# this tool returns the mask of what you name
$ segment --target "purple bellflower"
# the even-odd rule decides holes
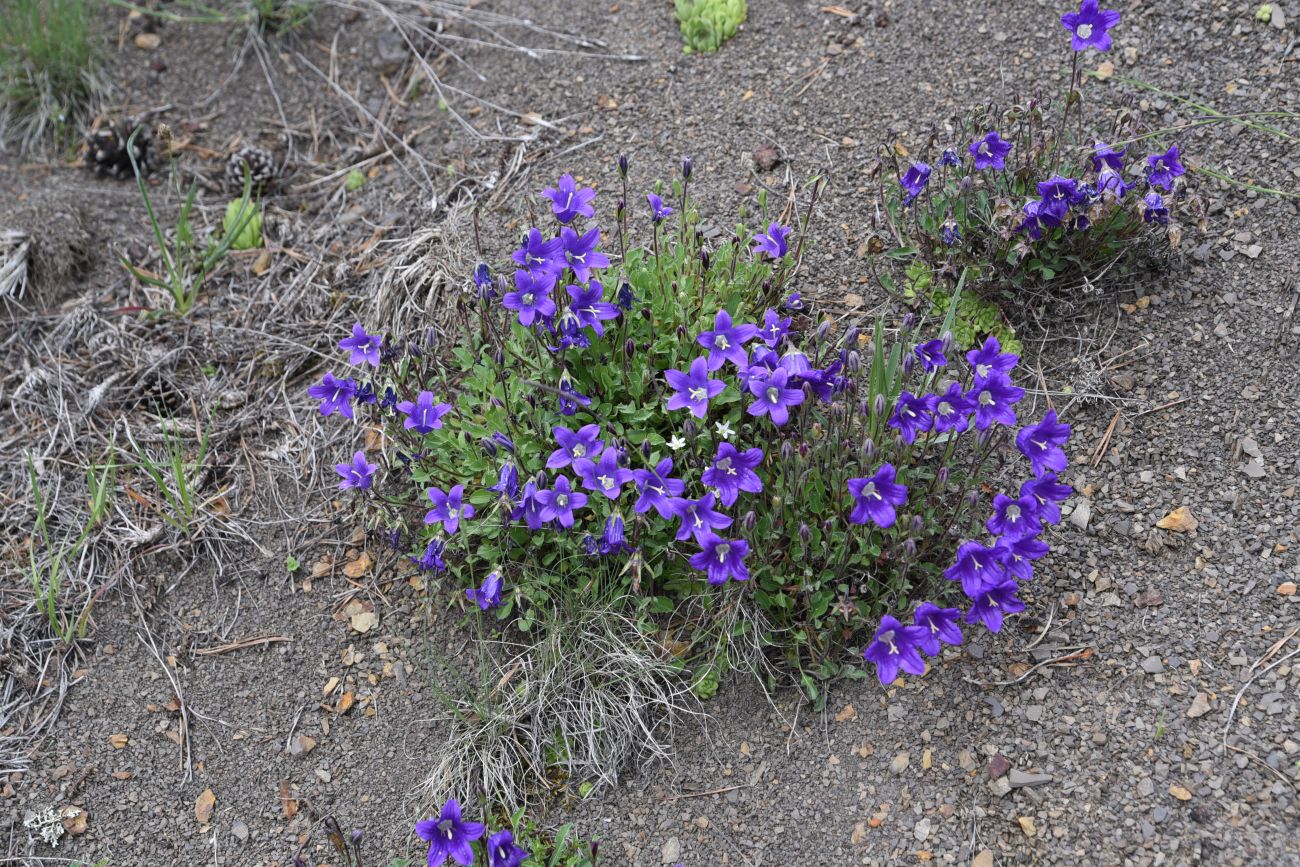
[[[918,676],[925,674],[926,666],[918,650],[926,637],[923,629],[916,626],[904,626],[892,615],[884,615],[872,641],[863,652],[864,660],[876,664],[878,677],[882,685],[888,685],[896,679],[899,669]]]
[[[942,608],[928,602],[919,604],[914,614],[914,625],[922,630],[922,635],[917,642],[922,651],[928,655],[937,655],[940,651],[940,642],[956,646],[962,644],[963,640],[962,632],[957,624],[961,617],[961,611],[957,608]]]
[[[733,522],[732,518],[714,510],[715,494],[710,492],[701,498],[696,500],[678,497],[673,499],[672,504],[675,515],[680,518],[681,524],[676,535],[678,542],[693,537],[701,544],[715,530],[728,528]]]
[[[535,277],[538,285],[553,284],[565,265],[563,254],[563,240],[559,237],[548,239],[536,228],[530,228],[523,241],[523,246],[512,253],[512,260],[522,269]]]
[[[775,310],[768,308],[765,313],[763,326],[759,330],[760,339],[770,347],[776,348],[788,334],[791,326],[791,317],[781,318]]]
[[[1107,167],[1116,171],[1123,170],[1123,159],[1126,153],[1126,149],[1116,149],[1101,141],[1096,141],[1094,145],[1094,151],[1091,157],[1094,170],[1098,172]]]
[[[933,396],[932,424],[934,431],[962,433],[969,428],[972,406],[965,396],[960,384],[953,381],[945,393]]]
[[[567,370],[561,373],[559,380],[558,410],[562,415],[571,417],[575,415],[579,406],[589,406],[592,402],[591,398],[577,391]]]
[[[1000,631],[1005,615],[1019,612],[1025,609],[1024,603],[1015,596],[1018,586],[1014,580],[1007,580],[982,590],[973,598],[973,603],[965,619],[967,623],[981,622],[993,633]]]
[[[747,387],[756,400],[747,406],[747,413],[752,416],[768,415],[776,426],[783,426],[789,419],[789,408],[803,403],[805,395],[802,389],[788,387],[789,373],[783,368],[779,367],[764,376],[754,376],[752,367]]]
[[[1036,184],[1042,202],[1038,212],[1040,217],[1046,212],[1060,221],[1064,219],[1071,205],[1077,203],[1080,199],[1078,184],[1074,179],[1054,175],[1046,181]]]
[[[940,166],[953,167],[961,166],[961,159],[954,148],[949,147],[944,149],[940,157],[939,162]]]
[[[572,175],[566,174],[559,179],[556,187],[545,189],[541,194],[551,201],[553,214],[562,223],[567,224],[580,215],[589,218],[594,217],[594,207],[591,203],[596,195],[595,190],[588,188],[578,188]]]
[[[674,410],[686,408],[696,417],[702,419],[707,415],[708,401],[721,394],[725,388],[725,381],[708,378],[707,358],[701,356],[694,360],[686,373],[674,369],[666,370],[664,375],[669,385],[674,391],[667,401],[667,409]]]
[[[722,585],[730,578],[740,581],[749,580],[749,573],[743,561],[749,550],[749,545],[744,539],[726,540],[711,533],[700,543],[702,550],[689,558],[690,564],[698,570],[706,572],[708,583],[712,585]]]
[[[511,830],[502,830],[490,836],[487,841],[488,867],[519,867],[529,857],[530,853],[516,845]]]
[[[603,300],[603,285],[592,279],[589,286],[585,288],[571,283],[565,288],[571,298],[569,309],[576,317],[580,326],[593,328],[597,335],[604,335],[603,322],[615,319],[620,315],[617,306]]]
[[[1033,497],[1027,495],[1014,499],[1000,492],[994,499],[994,512],[985,524],[990,533],[1011,540],[1039,534],[1042,525],[1037,517],[1039,509]]]
[[[349,419],[355,418],[351,402],[357,391],[357,384],[350,378],[339,380],[330,371],[323,375],[322,383],[308,387],[308,396],[321,401],[319,409],[321,415],[328,416],[336,412]]]
[[[553,436],[560,447],[552,452],[546,463],[547,469],[558,469],[568,466],[579,459],[596,460],[604,446],[599,425],[589,424],[580,428],[575,432],[564,426],[553,427]]]
[[[959,547],[956,562],[944,571],[945,578],[960,582],[964,593],[972,599],[980,592],[1003,581],[1005,577],[1005,569],[998,557],[997,551],[978,542],[965,542]]]
[[[708,350],[708,371],[714,371],[720,369],[726,361],[730,361],[739,368],[746,368],[748,357],[743,345],[758,334],[757,326],[750,324],[733,325],[730,314],[725,310],[719,310],[715,316],[714,329],[700,334],[697,338],[697,342]]]
[[[397,410],[407,416],[403,424],[404,428],[422,434],[427,434],[442,427],[442,418],[453,409],[449,403],[435,403],[433,392],[421,391],[415,401],[404,401],[397,404]]]
[[[685,486],[683,481],[670,477],[673,467],[672,458],[664,458],[651,470],[639,469],[632,471],[639,497],[634,507],[634,512],[643,513],[653,507],[660,516],[666,519],[672,518],[674,514],[672,499],[678,497],[684,492]]]
[[[468,588],[465,592],[469,601],[477,604],[480,609],[484,611],[490,610],[500,606],[502,602],[501,594],[502,590],[502,577],[499,571],[493,570],[484,580],[479,588]]]
[[[518,506],[512,511],[511,520],[518,520],[521,516],[529,529],[535,531],[541,529],[545,522],[542,516],[543,506],[538,497],[539,491],[535,482],[529,481],[524,484]]]
[[[366,363],[379,368],[383,340],[381,336],[367,334],[360,322],[353,324],[351,336],[339,342],[339,347],[344,350],[350,352],[349,363],[355,365]]]
[[[900,393],[893,414],[886,422],[889,426],[899,430],[905,442],[910,444],[914,442],[918,434],[930,430],[933,424],[932,409],[933,395],[918,396],[906,391]]]
[[[937,370],[947,364],[947,359],[943,350],[943,342],[940,338],[917,345],[914,349],[914,354],[921,362],[925,371],[930,372]]]
[[[752,249],[755,254],[764,253],[774,259],[782,259],[788,251],[787,239],[792,229],[772,221],[765,232],[756,233],[751,240],[754,245]]]
[[[666,204],[661,197],[653,193],[647,194],[647,200],[650,204],[652,221],[656,226],[674,212],[674,209]]]
[[[569,480],[566,476],[560,475],[556,479],[551,490],[539,490],[536,495],[537,501],[541,507],[542,522],[557,521],[565,528],[571,528],[574,523],[574,511],[586,505],[589,499],[585,494],[572,490]]]
[[[515,289],[505,294],[502,303],[505,308],[517,312],[519,322],[526,327],[531,326],[538,316],[548,317],[554,315],[556,307],[550,295],[554,282],[554,274],[534,274],[524,270],[517,270],[515,274]]]
[[[971,143],[969,150],[974,159],[974,165],[977,170],[993,169],[1002,171],[1005,167],[1005,159],[1012,149],[1012,143],[1002,139],[996,131],[991,131],[983,137]]]
[[[1021,485],[1020,496],[1031,495],[1038,505],[1038,515],[1040,519],[1052,524],[1060,523],[1061,514],[1058,504],[1069,498],[1073,491],[1071,486],[1059,482],[1054,472],[1046,472],[1035,479],[1029,480]]]
[[[1030,580],[1034,576],[1032,561],[1040,559],[1050,551],[1050,545],[1035,536],[1025,536],[1017,539],[1004,538],[999,540],[995,546],[995,551],[1007,574],[1021,581]]]
[[[1041,422],[1023,427],[1016,436],[1016,446],[1030,460],[1032,469],[1036,476],[1040,476],[1047,470],[1058,472],[1064,471],[1069,463],[1062,447],[1069,439],[1071,434],[1071,425],[1058,422],[1056,410],[1047,410]]]
[[[355,452],[351,462],[338,464],[334,467],[341,478],[338,488],[342,490],[351,488],[362,489],[370,489],[378,466],[367,462],[364,451],[359,450]]]
[[[424,520],[426,524],[441,522],[446,533],[455,534],[462,519],[468,520],[474,516],[476,511],[473,505],[463,502],[464,485],[455,485],[446,493],[436,486],[428,489],[427,494],[434,507],[426,513]]]
[[[913,162],[898,182],[907,193],[903,203],[905,207],[916,199],[924,189],[928,182],[932,171],[928,164],[921,162]]]
[[[1100,51],[1108,51],[1113,43],[1108,31],[1119,23],[1121,16],[1118,11],[1099,9],[1098,0],[1082,0],[1079,11],[1066,13],[1061,16],[1061,24],[1072,33],[1071,47],[1074,52],[1079,52],[1089,48],[1094,48]]]
[[[1010,353],[1002,353],[999,341],[995,336],[988,336],[979,350],[971,350],[966,353],[966,358],[973,371],[976,380],[987,378],[994,372],[1009,373],[1016,365],[1019,359],[1018,355]]]
[[[585,458],[578,458],[573,463],[574,470],[581,477],[584,488],[603,495],[610,500],[615,500],[620,496],[622,486],[633,480],[633,472],[619,466],[619,451],[613,447],[603,451],[598,461]]]
[[[722,442],[719,446],[712,465],[702,473],[701,483],[718,491],[722,503],[726,506],[731,506],[736,502],[739,492],[760,493],[763,489],[762,481],[753,470],[761,463],[763,456],[762,449],[755,447],[740,453],[730,442]]]
[[[1062,216],[1053,212],[1047,203],[1029,199],[1022,208],[1025,217],[1017,227],[1017,231],[1029,234],[1032,239],[1036,240],[1041,239],[1043,232],[1060,226],[1062,221]]]
[[[441,539],[435,538],[429,541],[422,556],[418,558],[412,558],[412,562],[423,571],[440,573],[446,571],[446,565],[441,555],[445,549],[445,544]]]
[[[591,270],[607,268],[610,263],[608,257],[596,250],[600,240],[600,229],[596,227],[581,235],[573,229],[566,226],[561,231],[561,237],[564,259],[573,271],[578,280],[585,283],[590,280]]]
[[[1154,190],[1145,195],[1143,202],[1143,220],[1148,223],[1156,223],[1160,225],[1167,225],[1169,221],[1169,212],[1161,195]]]
[[[431,818],[418,822],[415,829],[417,836],[430,843],[428,858],[428,867],[440,867],[448,857],[464,867],[469,867],[475,859],[471,843],[483,836],[485,829],[484,824],[462,821],[460,804],[454,799],[450,799],[444,805],[438,818]]]
[[[979,430],[985,430],[996,422],[1008,426],[1016,425],[1015,405],[1025,394],[1024,389],[1013,385],[1008,377],[1002,373],[995,372],[981,380],[976,379],[976,385],[967,393],[967,398],[975,407],[975,427]]]
[[[849,492],[854,499],[854,507],[849,517],[850,523],[865,524],[869,521],[882,528],[889,528],[895,523],[897,516],[896,509],[907,502],[907,490],[905,486],[896,482],[896,469],[891,463],[884,463],[872,477],[850,478],[847,483]]]
[[[1167,191],[1172,191],[1174,184],[1174,179],[1185,173],[1185,168],[1179,159],[1180,155],[1178,145],[1172,145],[1166,153],[1147,156],[1148,169],[1147,176],[1150,183]]]

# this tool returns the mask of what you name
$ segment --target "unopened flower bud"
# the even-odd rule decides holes
[[[861,452],[864,461],[869,462],[874,458],[876,448],[872,438],[866,438],[863,442]]]
[[[915,540],[910,537],[904,541],[903,546],[904,555],[909,559],[915,558],[917,551],[917,546]]]
[[[831,321],[827,320],[820,323],[815,333],[816,340],[819,344],[825,341],[830,332],[832,326]]]
[[[549,483],[549,478],[547,473],[543,470],[538,472],[535,478],[536,486],[540,489],[548,488]]]
[[[689,180],[693,170],[693,161],[691,157],[687,156],[682,160],[682,175],[684,180]]]
[[[745,531],[749,532],[753,530],[756,524],[756,513],[752,510],[748,510],[742,519],[742,525]]]
[[[954,334],[949,330],[945,330],[941,337],[942,352],[946,354],[951,351],[954,340]]]
[[[707,273],[710,267],[710,256],[708,250],[701,250],[700,255],[702,270]]]
[[[858,401],[858,413],[861,415],[866,416],[870,414],[870,403],[864,398]]]
[[[904,375],[909,375],[914,368],[916,356],[909,352],[902,360],[902,370]]]
[[[923,526],[923,518],[919,515],[914,515],[911,519],[910,524],[911,532],[918,535],[921,531]]]
[[[808,453],[809,449],[809,444],[805,441],[801,441],[798,447],[798,450],[801,457],[806,457]]]
[[[877,394],[873,401],[873,407],[872,414],[878,417],[884,415],[886,408],[886,400],[884,394]]]
[[[859,353],[855,350],[850,350],[847,355],[846,366],[851,373],[858,373],[861,368],[861,362]]]
[[[799,539],[806,545],[810,541],[811,533],[809,526],[805,523],[801,522],[798,531]]]
[[[641,447],[642,456],[647,460],[649,460],[652,453],[651,445],[648,439],[642,442]]]
[[[979,499],[979,492],[976,490],[971,490],[967,496],[967,500],[972,507],[978,505]]]
[[[794,451],[792,444],[788,439],[781,444],[780,453],[782,461],[787,463],[792,460]]]
[[[936,474],[936,480],[939,485],[943,485],[947,483],[950,473],[949,468],[945,466],[939,469]]]
[[[694,447],[696,439],[698,435],[698,428],[693,420],[687,419],[682,426],[682,430],[685,437],[689,444]]]
[[[845,345],[851,348],[856,346],[861,332],[857,326],[852,326],[845,332]]]
[[[628,168],[629,164],[627,154],[619,154],[617,161],[617,165],[619,174],[622,178],[626,179],[628,174]]]
[[[625,340],[624,349],[625,356],[629,359],[633,358],[636,348],[635,341],[630,337]]]
[[[914,326],[915,322],[915,315],[909,311],[904,317],[902,321],[901,328],[902,332],[910,332]]]
[[[358,828],[352,831],[351,838],[354,845],[359,844],[364,836],[364,832],[362,829]]]
[[[481,445],[485,453],[490,457],[495,457],[497,453],[497,445],[488,436],[481,439]]]
[[[650,307],[644,307],[641,311],[643,318],[648,321],[652,319],[652,313]]]

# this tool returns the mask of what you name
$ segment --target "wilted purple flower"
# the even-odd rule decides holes
[[[937,655],[940,650],[940,642],[956,646],[962,644],[963,638],[960,628],[957,624],[962,615],[958,608],[941,608],[931,603],[925,602],[919,605],[914,614],[914,625],[923,631],[918,641],[919,648],[928,655]]]
[[[747,414],[757,417],[765,415],[769,416],[775,425],[782,426],[789,420],[789,407],[802,404],[804,400],[804,393],[801,389],[788,387],[789,373],[783,368],[779,367],[765,375],[753,375],[753,368],[747,385],[749,390],[756,400],[747,407]]]
[[[687,373],[672,369],[663,372],[669,385],[674,391],[667,401],[667,409],[672,410],[687,408],[696,418],[704,418],[707,412],[708,401],[722,393],[725,388],[725,381],[709,379],[706,357],[697,357],[691,364]]]
[[[442,427],[442,417],[452,410],[452,405],[445,403],[434,403],[433,392],[421,391],[415,401],[404,401],[397,404],[397,410],[407,416],[403,423],[405,429],[412,429],[421,434],[427,434]]]
[[[571,174],[565,174],[559,180],[556,187],[544,190],[541,195],[551,200],[553,213],[560,222],[567,224],[580,215],[590,218],[594,216],[594,207],[591,203],[596,196],[596,192],[589,188],[579,189]]]
[[[1070,425],[1058,422],[1056,410],[1048,410],[1041,421],[1036,424],[1023,427],[1016,437],[1017,448],[1030,460],[1034,474],[1039,477],[1047,470],[1059,472],[1065,470],[1068,465],[1068,460],[1062,448],[1072,434]]]
[[[765,232],[756,233],[751,240],[754,246],[752,250],[755,254],[765,253],[774,259],[779,259],[785,256],[788,251],[787,238],[792,229],[772,221]]]
[[[620,284],[618,292],[616,304],[622,311],[630,311],[633,305],[638,299],[635,295],[630,284],[625,281]]]
[[[1095,171],[1100,172],[1106,167],[1119,171],[1123,169],[1123,159],[1126,153],[1126,149],[1116,149],[1102,141],[1095,141],[1093,154],[1091,156],[1092,164]]]
[[[944,348],[942,339],[935,339],[930,341],[922,343],[915,347],[914,352],[916,356],[922,363],[925,371],[934,371],[947,364],[947,359],[944,353]]]
[[[995,422],[1008,426],[1016,425],[1016,415],[1013,407],[1024,395],[1024,389],[1014,386],[1004,373],[995,372],[982,379],[977,379],[975,384],[965,397],[973,404],[975,411],[975,427],[979,430],[985,430]]]
[[[994,535],[1012,539],[1035,535],[1042,529],[1037,516],[1039,510],[1033,496],[1025,495],[1015,499],[999,492],[994,498],[994,511],[984,526]]]
[[[950,247],[959,244],[962,239],[962,234],[959,226],[954,220],[950,219],[944,221],[941,227],[941,236],[943,244]]]
[[[1023,611],[1025,607],[1024,603],[1015,596],[1018,586],[1014,580],[1008,580],[981,590],[973,599],[973,603],[965,619],[967,623],[981,622],[992,632],[998,632],[1002,626],[1005,615]]]
[[[1042,201],[1038,213],[1040,219],[1047,213],[1054,217],[1059,221],[1064,220],[1065,216],[1071,205],[1079,201],[1078,183],[1073,179],[1054,175],[1046,181],[1038,183],[1037,188]]]
[[[588,497],[580,492],[573,490],[567,476],[561,475],[556,478],[551,490],[539,490],[536,495],[537,501],[541,508],[541,518],[544,523],[555,520],[567,529],[574,525],[574,510],[586,506]]]
[[[775,310],[768,308],[765,313],[763,326],[759,330],[759,338],[770,347],[775,348],[788,335],[792,321],[791,317],[781,318]]]
[[[1098,0],[1082,0],[1079,11],[1066,13],[1061,16],[1061,24],[1072,33],[1071,47],[1074,52],[1079,52],[1091,47],[1103,52],[1111,49],[1112,41],[1108,31],[1119,23],[1121,16],[1117,10],[1100,10]]]
[[[1165,154],[1152,155],[1147,157],[1148,168],[1147,173],[1148,180],[1153,186],[1157,186],[1167,191],[1172,191],[1174,184],[1174,179],[1185,173],[1185,168],[1180,161],[1179,147],[1173,144]]]
[[[616,500],[620,495],[622,486],[633,479],[633,472],[619,466],[619,454],[617,449],[611,448],[603,451],[599,460],[595,461],[587,458],[579,458],[573,461],[574,470],[580,477],[586,489],[599,493],[611,500]]]
[[[934,396],[932,414],[933,429],[940,432],[954,431],[960,433],[968,429],[970,422],[969,416],[972,408],[959,383],[953,382],[943,394]]]
[[[1003,538],[998,541],[994,549],[1008,574],[1019,580],[1030,580],[1033,576],[1032,562],[1045,556],[1050,550],[1050,545],[1035,536],[1024,536],[1019,538]]]
[[[762,449],[755,447],[740,453],[730,442],[722,442],[719,446],[713,462],[709,468],[705,470],[701,477],[702,484],[718,491],[722,503],[727,506],[733,505],[737,499],[739,492],[759,493],[763,490],[762,481],[753,470],[761,463],[763,456]]]
[[[882,528],[892,527],[896,520],[896,508],[904,505],[907,500],[907,490],[905,486],[896,482],[896,469],[891,463],[884,463],[872,477],[850,478],[847,483],[849,492],[854,499],[854,506],[849,518],[851,523],[866,524],[868,520]]]
[[[891,615],[884,615],[872,641],[863,652],[864,660],[876,664],[878,677],[882,685],[888,685],[896,679],[900,668],[910,674],[923,675],[926,669],[925,663],[918,650],[926,636],[924,630],[916,626],[905,626]]]
[[[698,570],[706,572],[708,583],[712,585],[722,585],[730,578],[740,581],[748,580],[749,573],[743,561],[749,550],[749,545],[744,539],[726,540],[711,533],[700,542],[702,550],[689,558],[690,564]]]
[[[561,229],[561,238],[564,259],[572,270],[579,281],[586,282],[590,279],[592,269],[599,269],[608,267],[610,263],[609,258],[596,250],[600,240],[600,230],[597,226],[582,235],[567,226]]]
[[[1008,373],[1015,367],[1019,359],[1018,355],[1011,353],[1002,353],[998,339],[990,334],[979,350],[971,350],[966,353],[966,358],[973,371],[976,381],[985,378],[995,372]]]
[[[900,184],[907,193],[903,203],[905,206],[911,203],[923,191],[929,180],[932,170],[928,164],[921,162],[913,162],[900,179]]]
[[[782,305],[784,309],[797,311],[805,308],[801,298],[801,293],[796,292],[791,294],[784,300]]]
[[[479,588],[466,588],[465,593],[469,601],[476,603],[481,610],[486,611],[501,606],[502,578],[500,572],[495,570],[487,575]]]
[[[720,369],[726,361],[730,361],[739,368],[744,368],[747,363],[747,354],[743,346],[758,333],[757,325],[749,324],[733,325],[730,314],[724,309],[717,312],[713,330],[701,333],[697,338],[697,342],[708,350],[708,371]]]
[[[502,830],[490,836],[487,842],[487,849],[489,861],[488,867],[520,867],[528,857],[530,853],[515,844],[513,835],[510,830]]]
[[[960,158],[954,148],[949,147],[944,149],[941,155],[939,162],[941,166],[955,167],[961,164]]]
[[[593,328],[596,334],[604,336],[603,322],[617,318],[620,314],[616,306],[603,300],[603,285],[595,280],[591,280],[589,286],[585,288],[571,283],[565,288],[571,298],[569,309],[576,317],[580,326]]]
[[[669,519],[674,515],[672,499],[681,495],[685,489],[684,482],[670,477],[673,467],[672,458],[664,458],[651,470],[639,469],[632,471],[639,497],[633,509],[637,513],[643,513],[653,507],[662,518]]]
[[[426,524],[441,522],[446,532],[450,534],[456,534],[461,519],[469,520],[476,514],[475,506],[463,502],[464,485],[455,485],[446,493],[436,486],[428,489],[427,494],[434,508],[427,512],[424,518]]]
[[[587,424],[575,432],[564,426],[554,426],[552,433],[560,447],[552,452],[545,466],[550,469],[556,469],[568,466],[579,459],[596,459],[604,446],[599,425],[595,424]]]
[[[1041,238],[1044,231],[1061,226],[1062,216],[1057,215],[1046,203],[1035,200],[1028,200],[1022,208],[1025,217],[1017,227],[1017,231],[1029,234],[1032,239],[1037,240]]]
[[[558,408],[560,413],[565,416],[571,416],[575,415],[579,406],[589,406],[592,402],[590,397],[577,391],[567,370],[561,373],[559,384]]]
[[[497,484],[489,487],[489,489],[498,493],[502,499],[508,503],[512,502],[519,489],[519,478],[518,469],[513,460],[507,460],[501,467]]]
[[[441,556],[445,549],[445,543],[441,540],[436,538],[430,540],[422,556],[411,560],[423,571],[428,572],[446,572],[446,565]]]
[[[993,169],[1002,171],[1005,167],[1005,159],[1012,149],[1012,143],[1002,139],[996,131],[990,131],[983,137],[971,143],[969,150],[974,159],[974,165],[977,170]]]
[[[1167,225],[1169,221],[1169,213],[1162,196],[1158,193],[1151,191],[1144,196],[1143,220],[1148,223],[1157,223],[1161,225]]]
[[[515,290],[505,294],[502,303],[504,307],[517,312],[519,322],[526,327],[531,326],[538,316],[552,316],[557,309],[550,295],[555,282],[552,274],[535,275],[525,270],[517,270],[515,274]]]
[[[652,222],[656,225],[669,216],[674,213],[674,209],[665,203],[661,197],[653,193],[648,193],[647,198],[650,205],[652,213]]]
[[[380,365],[381,350],[383,341],[381,336],[367,334],[360,322],[356,322],[352,327],[352,332],[351,336],[340,341],[339,347],[344,350],[350,352],[349,364],[358,365],[364,362],[376,367]]]
[[[518,506],[512,511],[511,520],[518,520],[521,516],[525,521],[526,526],[533,531],[540,530],[544,523],[542,515],[543,506],[538,498],[539,491],[535,482],[529,481],[524,484]]]
[[[428,858],[428,867],[439,867],[450,857],[463,867],[470,867],[475,857],[470,843],[483,836],[485,829],[483,824],[463,821],[459,803],[453,798],[445,803],[438,818],[427,819],[417,823],[415,829],[417,836],[430,843]]]
[[[715,530],[732,526],[732,518],[714,510],[715,495],[710,491],[702,498],[695,500],[680,497],[674,498],[671,502],[673,513],[682,521],[675,538],[679,541],[683,541],[693,536],[700,543]]]
[[[1005,569],[999,559],[995,550],[972,540],[959,546],[956,562],[944,571],[945,578],[960,582],[964,593],[971,599],[984,590],[1001,582],[1005,576]]]
[[[523,246],[513,252],[512,259],[519,267],[535,277],[536,285],[553,284],[566,265],[563,256],[563,243],[560,237],[548,239],[536,228],[530,228],[523,241]],[[520,280],[516,274],[516,284]]]
[[[369,489],[378,466],[367,462],[364,451],[359,450],[355,453],[351,462],[337,464],[335,467],[336,471],[342,479],[338,486],[340,490],[352,488],[361,489]]]
[[[351,401],[357,392],[357,385],[353,379],[337,379],[330,371],[323,375],[322,383],[308,387],[308,396],[321,401],[319,409],[321,415],[328,416],[336,412],[349,419],[355,418]]]
[[[918,396],[904,390],[899,395],[894,412],[887,422],[889,426],[899,430],[905,442],[912,444],[918,434],[930,430],[933,423],[931,408],[934,399],[932,395]]]
[[[495,294],[494,287],[494,281],[489,266],[483,262],[479,262],[474,269],[472,273],[472,278],[476,287],[484,297],[491,297]]]
[[[1061,515],[1058,503],[1068,499],[1073,492],[1073,487],[1058,482],[1055,472],[1046,472],[1035,479],[1026,481],[1021,487],[1020,496],[1031,495],[1038,505],[1040,519],[1052,524],[1060,523]]]
[[[600,549],[601,553],[606,555],[621,552],[630,549],[625,540],[625,524],[623,516],[616,511],[606,519]]]

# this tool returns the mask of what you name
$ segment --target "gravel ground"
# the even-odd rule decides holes
[[[706,865],[964,863],[1300,864],[1300,664],[1300,609],[1293,587],[1300,578],[1300,426],[1297,205],[1201,177],[1211,213],[1207,234],[1186,233],[1186,254],[1167,274],[1138,281],[1082,309],[1036,346],[1052,399],[1074,425],[1071,512],[1035,582],[1027,616],[944,657],[925,678],[884,690],[872,680],[837,684],[825,715],[815,715],[792,693],[768,697],[744,681],[720,691],[707,732],[683,739],[675,767],[649,769],[570,811],[583,834],[599,838],[609,863]],[[315,820],[327,814],[366,829],[370,853],[412,853],[410,827],[419,805],[412,794],[440,738],[430,680],[448,680],[437,660],[467,643],[450,618],[432,615],[405,581],[371,585],[379,625],[360,636],[333,613],[350,583],[338,573],[287,582],[281,562],[291,552],[309,566],[326,552],[346,560],[352,527],[341,513],[308,551],[268,537],[238,582],[188,581],[149,608],[160,659],[141,640],[126,600],[107,601],[91,658],[31,776],[0,793],[12,827],[26,807],[72,802],[87,809],[90,829],[56,854],[114,863],[287,864]],[[830,181],[804,286],[829,301],[867,308],[881,300],[855,256],[873,194],[862,170],[877,140],[919,141],[966,107],[1064,81],[1058,3],[850,4],[853,20],[806,2],[753,2],[747,27],[715,57],[685,57],[665,3],[635,0],[590,9],[555,5],[546,22],[646,57],[641,63],[470,52],[488,79],[474,90],[497,104],[566,120],[578,148],[535,168],[541,178],[564,170],[613,188],[612,155],[626,149],[643,183],[692,153],[705,202],[724,223],[759,189],[821,174]],[[1295,3],[1281,4],[1283,28],[1255,21],[1246,5],[1116,3],[1126,17],[1115,37],[1117,70],[1233,112],[1300,109]],[[1184,151],[1198,163],[1269,188],[1300,189],[1285,142],[1219,124],[1185,136]],[[426,136],[429,159],[481,157],[488,148],[444,127]],[[186,781],[178,712],[169,708],[174,676],[189,706],[193,777]],[[1172,98],[1145,95],[1152,126],[1190,118]],[[1156,529],[1155,522],[1185,506],[1199,525],[1189,533]],[[750,154],[769,143],[785,158],[772,173],[755,173]],[[505,245],[509,211],[484,216],[488,244]],[[266,635],[290,640],[206,655],[194,651]],[[399,206],[393,180],[369,191],[369,208]],[[241,78],[252,105],[270,105],[257,75]],[[216,798],[211,818],[198,822],[194,806],[208,789]],[[1090,100],[1120,91],[1114,81],[1090,87]],[[1100,396],[1074,402],[1066,389]]]

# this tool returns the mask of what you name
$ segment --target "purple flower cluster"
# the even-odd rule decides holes
[[[441,867],[449,858],[463,867],[469,867],[474,861],[473,843],[483,837],[487,827],[481,823],[464,821],[458,801],[450,798],[442,807],[439,816],[419,821],[415,827],[415,834],[430,845],[427,860],[428,867]],[[531,854],[516,844],[512,831],[504,829],[489,836],[486,841],[488,867],[519,867]]]
[[[890,683],[901,670],[918,676],[926,671],[922,654],[936,655],[942,643],[960,644],[963,638],[958,622],[980,623],[993,632],[999,631],[1006,615],[1024,610],[1024,604],[1017,596],[1019,582],[1033,578],[1033,562],[1048,554],[1049,545],[1040,538],[1045,525],[1060,522],[1060,504],[1073,490],[1056,478],[1069,465],[1063,448],[1070,436],[1070,426],[1059,421],[1055,410],[1049,410],[1039,422],[1021,427],[1014,437],[1018,451],[1028,460],[1034,477],[1023,484],[1014,498],[1001,492],[994,496],[992,512],[984,525],[993,538],[990,542],[968,541],[959,546],[954,563],[944,571],[944,576],[959,585],[968,602],[967,613],[922,602],[916,609],[910,626],[887,614],[862,655],[875,666],[881,683]],[[981,348],[967,353],[972,385],[964,390],[955,382],[940,394],[918,396],[903,393],[889,422],[909,444],[925,430],[960,433],[972,426],[983,432],[994,425],[1016,426],[1014,405],[1025,393],[1009,381],[1018,357],[1001,352],[997,339],[990,337]],[[895,525],[898,510],[908,503],[908,489],[897,481],[896,469],[886,462],[872,477],[849,480],[849,492],[855,501],[850,521],[886,529]]]

